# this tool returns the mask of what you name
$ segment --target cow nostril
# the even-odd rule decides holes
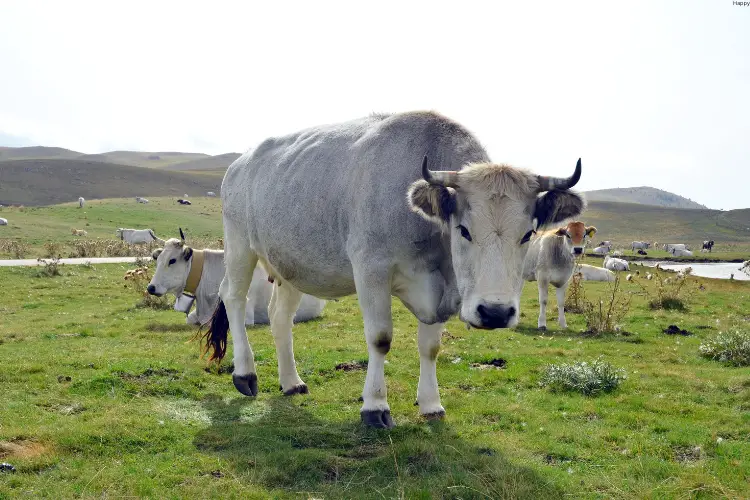
[[[508,316],[509,320],[510,318],[514,317],[514,316],[516,312],[515,308],[512,306],[508,308]]]
[[[147,288],[147,292],[152,295],[154,295],[156,290],[154,285],[149,285]]]
[[[580,248],[575,248],[574,251],[575,254],[579,254],[579,256],[582,252],[582,249]]]

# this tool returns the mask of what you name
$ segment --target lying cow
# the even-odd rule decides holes
[[[183,199],[178,199],[177,202],[182,205],[191,205],[192,203],[190,201]]]
[[[83,197],[79,197],[78,201],[79,203],[79,208],[84,208],[85,204],[85,199]]]
[[[593,249],[593,253],[597,255],[605,255],[610,251],[610,247],[601,245]]]
[[[3,226],[8,224],[8,223],[7,219],[3,218],[0,218],[0,225],[2,225]]]
[[[603,267],[611,271],[624,271],[629,270],[629,264],[627,260],[615,258],[608,256],[606,256],[603,263]]]
[[[610,270],[600,267],[593,266],[585,264],[578,264],[575,269],[575,273],[580,274],[582,279],[586,281],[596,281],[611,282],[615,280],[615,274]]]
[[[118,228],[116,231],[116,236],[123,241],[130,244],[147,244],[155,241],[161,244],[165,241],[157,237],[156,237],[152,229],[132,229]]]
[[[87,231],[73,228],[72,230],[71,228],[72,235],[77,236],[85,236],[87,235]]]
[[[604,241],[600,242],[598,246],[603,247],[611,248],[612,246],[612,242],[608,240],[606,241]]]
[[[196,307],[187,317],[187,324],[203,325],[209,322],[218,302],[219,287],[225,273],[224,260],[224,252],[220,250],[194,250],[178,239],[172,238],[166,241],[164,248],[155,250],[152,255],[156,263],[156,270],[147,289],[148,294],[159,296],[170,293],[180,296],[184,293],[194,294]],[[254,271],[247,297],[245,325],[269,324],[268,308],[271,297],[273,286],[268,279],[268,274],[258,265]],[[304,294],[301,299],[300,304],[293,319],[294,322],[303,322],[319,317],[325,305],[326,301]]]
[[[683,244],[664,244],[663,248],[665,252],[672,253],[672,249],[686,250],[688,249],[687,245]]]
[[[592,226],[586,227],[583,222],[576,221],[554,231],[546,232],[541,234],[532,240],[524,262],[523,275],[524,281],[538,281],[540,311],[538,319],[538,327],[541,331],[546,329],[546,311],[548,296],[548,289],[550,284],[556,287],[556,291],[558,310],[558,320],[561,328],[567,328],[564,310],[565,294],[571,277],[576,266],[575,255],[582,255],[587,240],[595,234],[596,228]]]
[[[712,252],[712,249],[714,245],[714,240],[707,240],[702,242],[702,252],[706,251],[710,253]]]
[[[210,197],[214,197],[216,196],[215,192],[209,191],[208,193],[207,191],[207,196]]]
[[[644,250],[649,248],[650,247],[650,243],[641,241],[633,241],[631,244],[632,251],[636,251],[638,249],[642,249]]]
[[[670,253],[674,256],[677,257],[686,257],[693,256],[693,252],[689,250],[681,248],[672,248]]]

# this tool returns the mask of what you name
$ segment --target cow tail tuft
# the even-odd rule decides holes
[[[227,340],[229,328],[229,323],[225,305],[221,299],[220,299],[210,321],[210,325],[207,331],[201,335],[202,355],[210,354],[209,361],[216,361],[220,363],[226,354]]]

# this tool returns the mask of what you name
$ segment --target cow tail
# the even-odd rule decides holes
[[[225,305],[220,298],[218,304],[209,323],[209,328],[205,333],[201,335],[202,355],[209,354],[209,361],[214,361],[221,362],[226,353],[227,341],[229,327],[229,323]]]

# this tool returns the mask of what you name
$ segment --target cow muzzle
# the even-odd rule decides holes
[[[160,297],[165,294],[163,293],[158,293],[155,285],[151,284],[149,284],[147,288],[147,292],[151,295],[159,297]]]
[[[573,252],[575,255],[579,255],[583,254],[583,248],[581,247],[574,247]]]
[[[473,326],[478,328],[487,329],[505,328],[513,326],[517,323],[517,310],[515,306],[511,305],[492,303],[484,303],[477,306],[476,313],[481,323]]]

